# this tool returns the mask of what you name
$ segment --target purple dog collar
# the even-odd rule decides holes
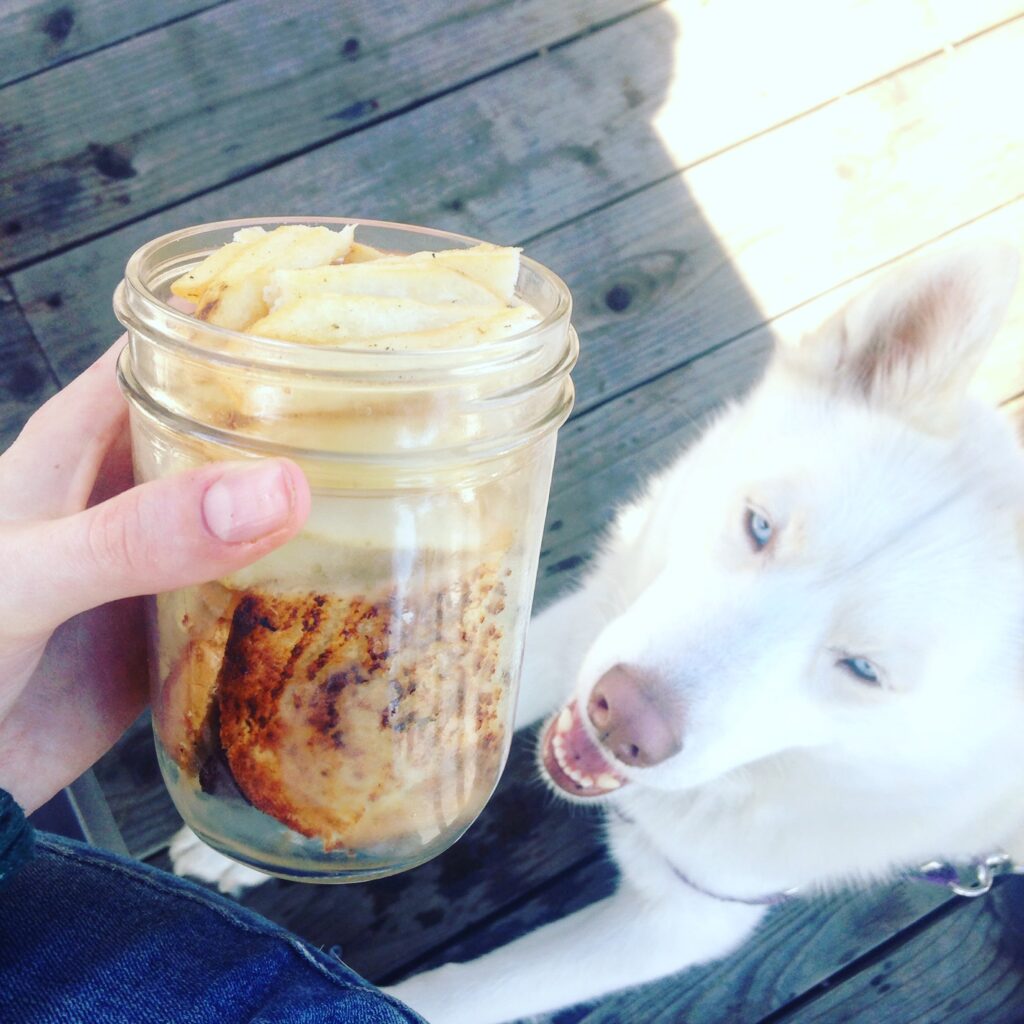
[[[755,906],[774,906],[787,901],[796,894],[796,890],[791,890],[774,893],[759,897],[741,897],[725,895],[711,891],[696,883],[682,872],[671,862],[666,861],[676,877],[685,884],[699,893],[706,896],[719,901]]]
[[[912,873],[911,877],[932,884],[945,886],[957,895],[969,898],[974,898],[989,893],[997,877],[1007,874],[1024,874],[1024,864],[1016,863],[1010,855],[1002,850],[984,856],[976,858],[961,866],[938,860],[928,862]]]

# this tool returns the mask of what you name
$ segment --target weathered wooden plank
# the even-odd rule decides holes
[[[650,0],[597,0],[552,4],[537,0],[511,4],[494,0],[466,0],[409,4],[398,0],[329,4],[309,0],[283,5],[273,0],[238,0],[9,87],[3,94],[9,124],[0,129],[4,158],[0,181],[0,237],[5,236],[5,264],[30,258],[211,188],[470,80],[644,5]]]
[[[106,0],[6,0],[0,9],[0,85],[63,63],[83,54],[114,44],[128,37],[151,30],[172,20],[215,6],[218,0],[135,0],[130,4],[113,4]]]
[[[859,1024],[978,1024],[1018,1024],[1024,1017],[1024,960],[1020,954],[1024,940],[1024,878],[1010,878],[981,900],[963,901],[929,927],[840,984],[831,986],[815,999],[773,1019],[780,1024],[833,1024],[837,1021],[855,1021]]]
[[[805,301],[1011,199],[1024,166],[1024,142],[992,123],[983,89],[1024,75],[1014,49],[1024,41],[1023,19],[964,45],[951,57],[936,57],[709,161],[537,239],[529,250],[566,275],[577,299],[577,321],[585,347],[576,376],[581,411]],[[379,190],[373,213],[431,221],[509,241],[542,227],[611,191],[620,194],[637,165],[625,163],[626,178],[609,171],[611,164],[565,153],[587,138],[576,119],[552,118],[550,96],[581,89],[582,76],[602,57],[612,79],[653,62],[642,38],[631,35],[644,18],[662,15],[661,7],[607,31],[346,140],[357,167],[379,167],[375,177],[359,171],[337,186],[337,203]],[[14,275],[15,286],[35,330],[61,374],[74,373],[114,330],[106,300],[130,248],[181,217],[196,221],[223,214],[228,196],[244,202],[239,212],[256,212],[266,203],[252,192],[258,179],[323,195],[325,185],[305,178],[306,162],[248,180]],[[420,192],[410,157],[444,160],[443,151],[476,152],[473,171],[487,186],[487,228],[475,203],[443,211],[434,178]],[[525,124],[480,128],[501,84],[521,97]],[[731,197],[713,190],[719,166],[745,216],[727,224],[707,221],[708,208]],[[639,145],[647,129],[630,139],[626,123],[616,134],[614,116],[602,129],[609,147]],[[56,294],[78,314],[74,336],[49,306]],[[529,139],[541,139],[547,155],[522,163]],[[885,186],[863,168],[886,165]],[[754,195],[765,181],[777,182],[774,195]],[[502,151],[519,152],[519,175]],[[863,169],[839,173],[827,160]],[[463,186],[456,171],[450,186],[459,197]],[[381,164],[379,153],[395,153],[395,160]],[[606,48],[611,39],[637,44]],[[899,201],[886,206],[888,188]],[[550,128],[536,135],[527,126]]]
[[[899,883],[792,902],[771,912],[753,936],[729,957],[565,1012],[535,1018],[532,1024],[617,1024],[623,1020],[654,1024],[754,1024],[871,954],[878,946],[921,921],[952,899],[944,890],[914,882]],[[525,934],[540,924],[584,906],[607,893],[613,886],[614,869],[596,857],[565,880],[554,879],[505,915],[417,962],[415,969],[472,958]],[[899,1012],[894,1011],[889,1020],[904,1022]],[[380,984],[394,979],[373,977]],[[836,1017],[832,1020],[852,1020],[860,1018]]]
[[[675,5],[678,32],[672,82],[667,100],[651,120],[682,168],[730,146],[817,103],[841,96],[889,73],[956,44],[1022,13],[1020,0],[989,0],[975,7],[949,0],[926,4],[918,0],[876,3],[871,0],[832,0],[827,4],[793,0],[768,5],[746,0]],[[684,106],[676,102],[677,96],[690,99]]]
[[[16,287],[61,374],[74,375],[115,327],[108,298],[132,249],[157,233],[198,221],[266,212],[269,194],[278,209],[294,207],[430,223],[510,242],[549,228],[565,217],[585,211],[673,169],[665,157],[655,159],[659,148],[644,120],[661,102],[667,76],[666,27],[671,23],[660,6],[607,30],[288,163],[115,233],[17,274]],[[76,332],[69,331],[64,318],[54,316],[47,302],[59,294],[65,309],[75,311]],[[570,117],[551,97],[585,95],[588,101]],[[644,99],[632,114],[622,83],[628,78]],[[604,156],[591,142],[608,146]],[[434,170],[444,167],[444,183]]]
[[[558,874],[547,878],[498,911],[488,916],[440,946],[426,947],[418,954],[414,944],[395,962],[381,966],[370,962],[365,968],[376,985],[389,985],[421,971],[452,962],[464,962],[492,951],[548,923],[580,910],[613,892],[618,882],[618,870],[603,847],[589,848],[583,844],[580,859]],[[516,856],[516,847],[511,847],[508,855]]]
[[[0,224],[19,223],[17,237],[8,237],[10,260],[25,260],[217,185],[391,111],[591,26],[645,6],[638,2],[481,4],[367,4],[325,8],[313,0],[281,10],[264,0],[246,0],[183,22],[15,88],[6,100],[15,118],[28,111],[4,172],[10,203],[0,201]],[[662,142],[677,168],[1016,14],[1016,0],[979,0],[965,9],[949,0],[935,7],[920,0],[838,0],[826,8],[809,0],[788,0],[770,7],[743,0],[707,5],[695,0],[675,0],[645,21],[644,46],[658,57],[621,76],[607,74],[598,60],[577,100],[611,113],[625,106],[625,118],[652,117],[652,146]],[[97,104],[116,129],[90,141],[80,133]],[[485,204],[472,182],[460,201]],[[572,118],[564,99],[550,111]],[[653,91],[648,83],[653,72],[662,80]],[[602,102],[607,93],[618,94],[613,105]]]
[[[1024,18],[956,50],[899,73],[833,105],[751,141],[619,204],[581,219],[530,246],[536,257],[560,268],[573,292],[582,352],[576,375],[580,411],[753,327],[997,207],[1018,196],[1024,175],[1024,135],[1005,132],[1007,109],[996,99],[1005,70],[1024,91],[1024,64],[1016,56],[1024,41]]]
[[[14,439],[32,412],[57,390],[57,381],[20,310],[6,281],[0,278],[0,451],[4,450]]]

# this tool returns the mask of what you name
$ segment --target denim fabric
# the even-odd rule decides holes
[[[36,856],[0,895],[0,1021],[24,1024],[330,1024],[403,1024],[422,1019],[371,986],[343,964],[255,914],[184,880],[78,843],[42,833],[38,835]]]
[[[31,858],[34,848],[34,830],[27,820],[22,809],[7,791],[0,789],[0,891],[9,885],[17,873]]]

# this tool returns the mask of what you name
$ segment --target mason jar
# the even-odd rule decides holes
[[[176,307],[169,286],[245,227],[299,223],[341,228],[351,220],[282,218],[211,223],[168,234],[144,245],[130,259],[113,303],[129,337],[117,371],[128,405],[136,480],[148,481],[217,460],[287,456],[305,470],[313,495],[309,520],[295,538],[239,573],[151,598],[149,620],[153,721],[158,759],[172,799],[187,824],[209,845],[244,864],[287,878],[320,881],[364,880],[411,868],[449,847],[474,820],[492,793],[507,756],[558,428],[569,414],[574,394],[569,375],[579,349],[570,322],[570,294],[556,274],[522,257],[515,295],[540,313],[540,321],[521,333],[474,347],[405,351],[399,346],[331,348],[275,340],[208,325]],[[467,247],[476,239],[399,224],[358,221],[358,241],[392,253]]]

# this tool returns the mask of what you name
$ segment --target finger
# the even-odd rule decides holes
[[[115,438],[127,429],[127,407],[116,382],[116,360],[125,343],[123,335],[111,348],[78,377],[36,411],[13,444],[0,458],[0,519],[28,519],[63,516],[84,508],[94,485],[99,467]]]
[[[2,622],[7,635],[35,636],[79,612],[121,598],[164,591],[216,579],[246,566],[296,534],[309,513],[309,487],[299,467],[285,459],[269,459],[245,463],[216,463],[197,470],[134,487],[105,502],[62,520],[11,526],[4,532],[1,560],[7,563],[6,578],[17,581],[15,600],[0,594],[0,606],[8,605]]]

